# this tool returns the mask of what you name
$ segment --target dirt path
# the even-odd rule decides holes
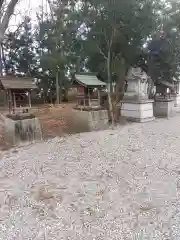
[[[68,133],[74,130],[72,129],[77,127],[75,126],[73,126],[73,110],[74,104],[61,104],[63,105],[55,106],[50,106],[39,108],[39,109],[35,111],[35,114],[39,119],[42,127],[43,133],[44,138],[46,139],[50,137],[51,138],[58,136],[62,136],[64,133]],[[74,131],[76,130],[75,128]]]

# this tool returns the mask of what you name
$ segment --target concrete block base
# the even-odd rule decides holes
[[[2,121],[3,119],[4,129],[4,137],[5,141],[13,145],[15,145],[20,146],[26,144],[24,143],[29,143],[34,141],[35,140],[41,140],[42,138],[42,132],[39,120],[37,119],[39,118],[35,118],[20,120],[13,120],[5,116],[1,116]]]
[[[88,111],[86,111],[74,110],[74,114],[75,113],[77,118],[79,118],[82,122],[87,123],[89,132],[90,131],[93,131],[104,130],[108,128],[109,124],[108,111],[106,110]]]
[[[155,117],[165,117],[169,118],[174,116],[175,114],[174,100],[172,99],[156,99],[154,103],[154,113]]]
[[[153,113],[153,100],[132,101],[131,101],[126,100],[122,102],[121,112],[121,116],[125,117],[127,120],[135,122],[145,122],[152,121],[155,119]]]
[[[174,106],[176,107],[180,107],[180,95],[176,95],[178,96],[175,96],[174,101]]]

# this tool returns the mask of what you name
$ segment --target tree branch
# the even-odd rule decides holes
[[[1,9],[4,2],[4,0],[0,0],[0,9]]]
[[[7,28],[11,17],[14,11],[15,7],[19,0],[11,0],[9,4],[8,5],[7,9],[2,20],[2,24],[1,22],[0,26],[2,34],[4,34]],[[0,0],[1,1],[3,2],[3,0]]]
[[[103,31],[105,40],[107,45],[109,44],[109,41],[105,30]]]
[[[108,58],[100,48],[98,45],[96,45],[101,55],[107,60],[108,60]]]
[[[111,40],[110,38],[109,48],[111,48],[113,43],[114,38],[115,36],[116,30],[117,29],[113,28],[112,33]]]

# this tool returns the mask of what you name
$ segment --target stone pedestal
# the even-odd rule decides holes
[[[25,119],[21,120],[13,120],[9,118],[6,116],[1,115],[1,119],[3,120],[4,130],[4,137],[5,141],[13,145],[15,145],[20,146],[25,144],[26,143],[30,143],[36,140],[42,140],[42,132],[39,120],[38,119],[38,118]]]
[[[174,116],[175,114],[174,100],[172,99],[156,99],[154,103],[154,113],[155,117],[165,117],[169,118]]]
[[[88,111],[74,110],[74,114],[75,114],[77,119],[79,119],[82,123],[83,124],[87,124],[88,129],[89,131],[93,131],[104,130],[108,128],[109,124],[109,122],[108,111],[106,110]]]
[[[175,83],[176,93],[176,95],[174,97],[174,106],[179,108],[180,106],[180,85],[179,81]]]
[[[156,118],[154,118],[153,109],[153,100],[131,101],[126,100],[122,102],[121,112],[121,116],[126,117],[126,119],[131,121],[138,122],[145,122],[152,121]]]
[[[180,94],[177,94],[174,98],[174,106],[176,107],[180,107]]]
[[[153,109],[153,100],[149,100],[148,97],[147,91],[148,87],[148,83],[147,78],[148,80],[147,74],[144,72],[139,68],[131,68],[129,72],[128,73],[127,79],[128,83],[127,91],[124,95],[124,98],[122,102],[121,112],[121,116],[125,117],[127,120],[139,122],[145,122],[154,120]]]

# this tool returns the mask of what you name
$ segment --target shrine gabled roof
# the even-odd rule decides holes
[[[173,88],[174,87],[173,83],[171,83],[167,81],[162,81],[161,80],[160,85],[163,85],[167,87],[168,88]]]
[[[22,77],[6,76],[0,76],[0,80],[1,86],[5,89],[36,89],[37,87],[35,83],[33,83],[33,79]]]
[[[106,83],[99,80],[95,74],[75,74],[75,81],[76,81],[81,85],[89,87],[97,87],[106,86]]]

